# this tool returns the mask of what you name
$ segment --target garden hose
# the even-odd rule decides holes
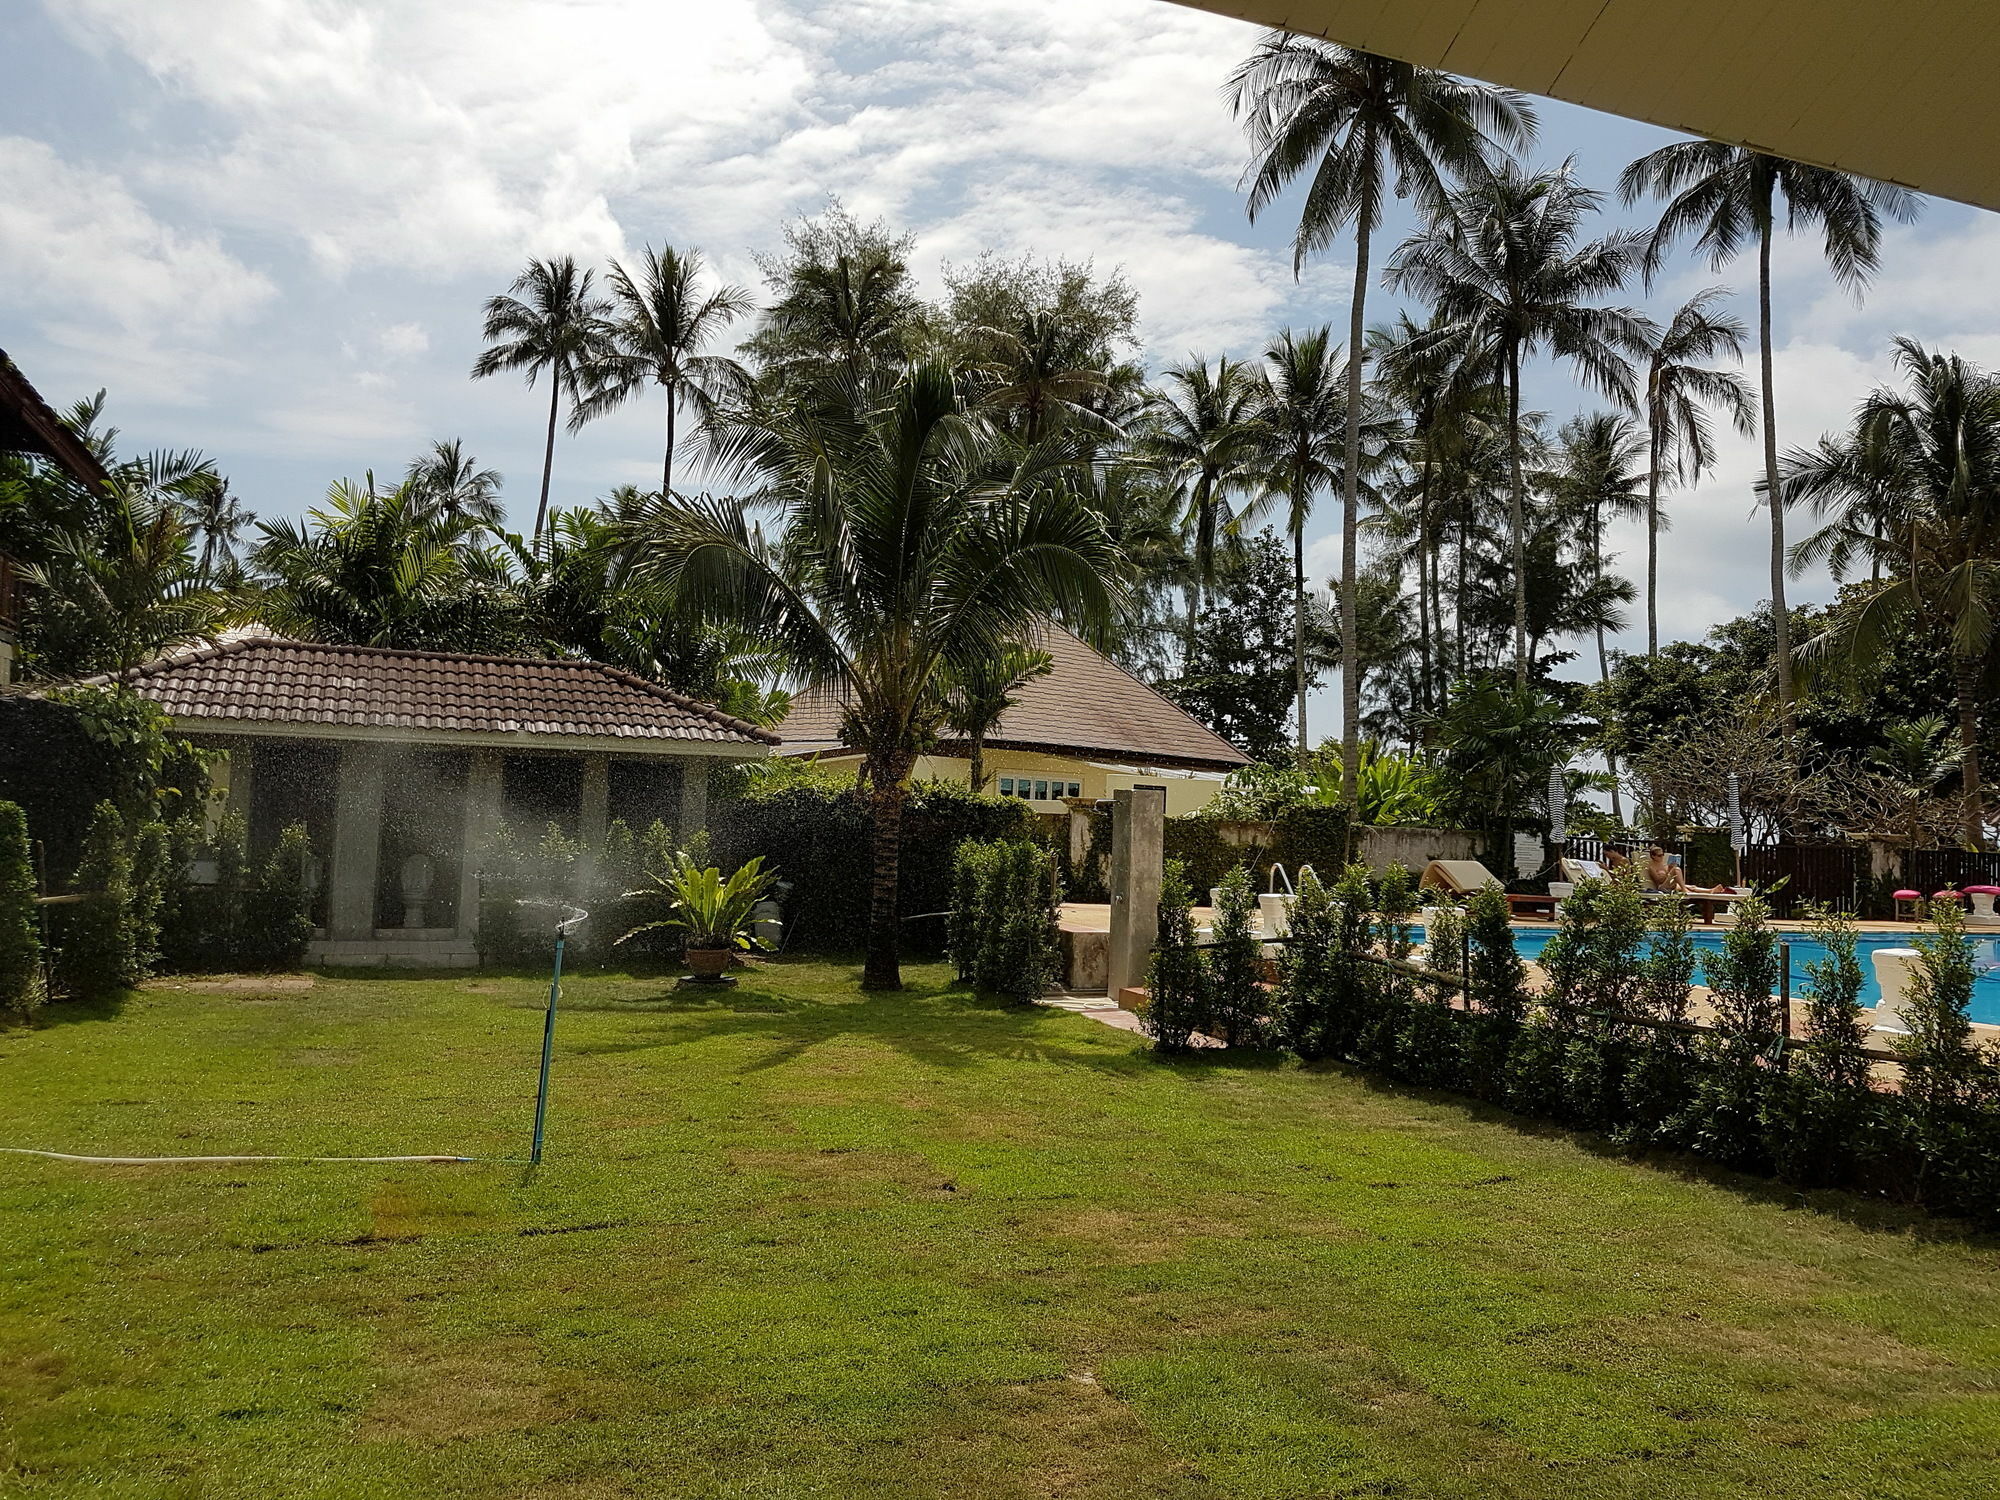
[[[28,1148],[0,1147],[0,1153],[29,1155],[49,1159],[79,1163],[121,1165],[177,1164],[214,1164],[282,1162],[381,1164],[404,1163],[471,1163],[480,1159],[467,1156],[443,1154],[323,1157],[258,1155],[165,1156],[160,1157],[92,1156]]]

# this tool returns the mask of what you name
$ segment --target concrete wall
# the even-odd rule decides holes
[[[1436,859],[1476,859],[1481,855],[1482,836],[1468,831],[1407,827],[1361,827],[1356,829],[1356,857],[1369,865],[1371,871],[1379,875],[1396,863],[1401,863],[1414,874],[1420,874],[1426,865]]]

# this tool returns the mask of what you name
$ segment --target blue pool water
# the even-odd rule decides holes
[[[1969,1013],[1975,1022],[2000,1025],[2000,938],[1979,938],[1966,940],[1973,951],[1977,979]],[[1905,933],[1873,933],[1863,936],[1857,945],[1864,979],[1861,1004],[1872,1007],[1880,1000],[1871,954],[1876,948],[1909,948],[1916,933]],[[1804,996],[1810,982],[1805,965],[1824,959],[1824,948],[1803,934],[1789,934],[1780,936],[1790,947],[1791,990],[1795,998]],[[1515,946],[1523,958],[1536,961],[1553,934],[1553,929],[1515,928]],[[1724,935],[1721,930],[1697,931],[1692,935],[1703,955],[1720,952]]]

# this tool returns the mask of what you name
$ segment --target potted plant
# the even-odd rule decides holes
[[[667,871],[648,870],[652,885],[625,893],[628,899],[667,905],[666,916],[634,927],[617,939],[618,944],[646,932],[669,929],[681,931],[685,961],[697,982],[720,983],[736,952],[754,950],[753,908],[774,882],[774,875],[763,871],[761,856],[753,858],[726,878],[716,867],[700,867],[683,851]]]

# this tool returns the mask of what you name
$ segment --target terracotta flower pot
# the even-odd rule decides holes
[[[734,952],[729,948],[689,948],[684,949],[684,960],[692,974],[698,979],[715,980],[723,976],[733,960]]]

